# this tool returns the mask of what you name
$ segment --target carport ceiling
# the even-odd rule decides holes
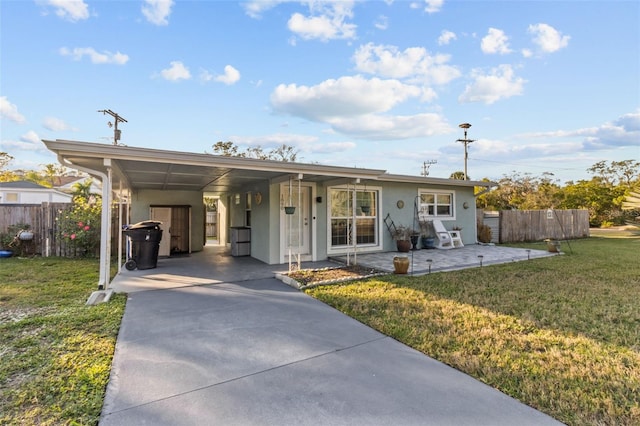
[[[121,184],[131,189],[191,190],[215,193],[225,193],[266,181],[279,182],[302,173],[305,181],[313,181],[318,182],[343,178],[375,179],[384,174],[384,170],[360,169],[352,168],[229,157],[110,145],[85,142],[58,140],[54,141],[44,140],[46,147],[56,153],[61,163],[69,167],[106,173],[108,168],[105,164],[105,158],[111,163],[114,190]]]

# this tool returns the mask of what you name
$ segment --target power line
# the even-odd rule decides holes
[[[111,115],[114,119],[114,124],[108,122],[108,127],[114,127],[114,133],[113,144],[117,146],[121,136],[121,132],[118,128],[118,123],[121,122],[128,122],[128,121],[116,113],[109,109],[105,110],[98,110],[98,112],[102,112],[104,116],[106,114]]]

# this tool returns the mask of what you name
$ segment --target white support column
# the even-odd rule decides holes
[[[111,159],[104,159],[104,164],[107,168],[107,174],[102,174],[102,202],[101,229],[100,252],[100,271],[98,289],[107,289],[110,279],[110,262],[111,240],[111,196],[112,178]]]

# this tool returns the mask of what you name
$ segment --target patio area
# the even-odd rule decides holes
[[[463,247],[445,250],[439,249],[424,249],[414,250],[407,253],[393,252],[371,253],[363,253],[349,256],[349,263],[356,263],[360,265],[375,268],[390,273],[394,273],[393,258],[397,256],[409,258],[410,264],[408,274],[421,275],[431,272],[441,272],[521,261],[559,255],[544,250],[516,248],[492,245],[467,245]],[[347,256],[340,256],[332,258],[342,263],[347,263]]]

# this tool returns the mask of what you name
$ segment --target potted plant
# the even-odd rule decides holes
[[[397,227],[393,236],[396,241],[397,249],[400,252],[409,252],[411,248],[411,230],[403,225]]]
[[[416,250],[418,249],[417,246],[420,235],[421,234],[417,231],[412,229],[410,232],[410,239],[412,246],[411,250]]]
[[[435,237],[432,228],[431,224],[427,220],[418,222],[420,226],[421,244],[422,248],[431,249],[435,248]]]

